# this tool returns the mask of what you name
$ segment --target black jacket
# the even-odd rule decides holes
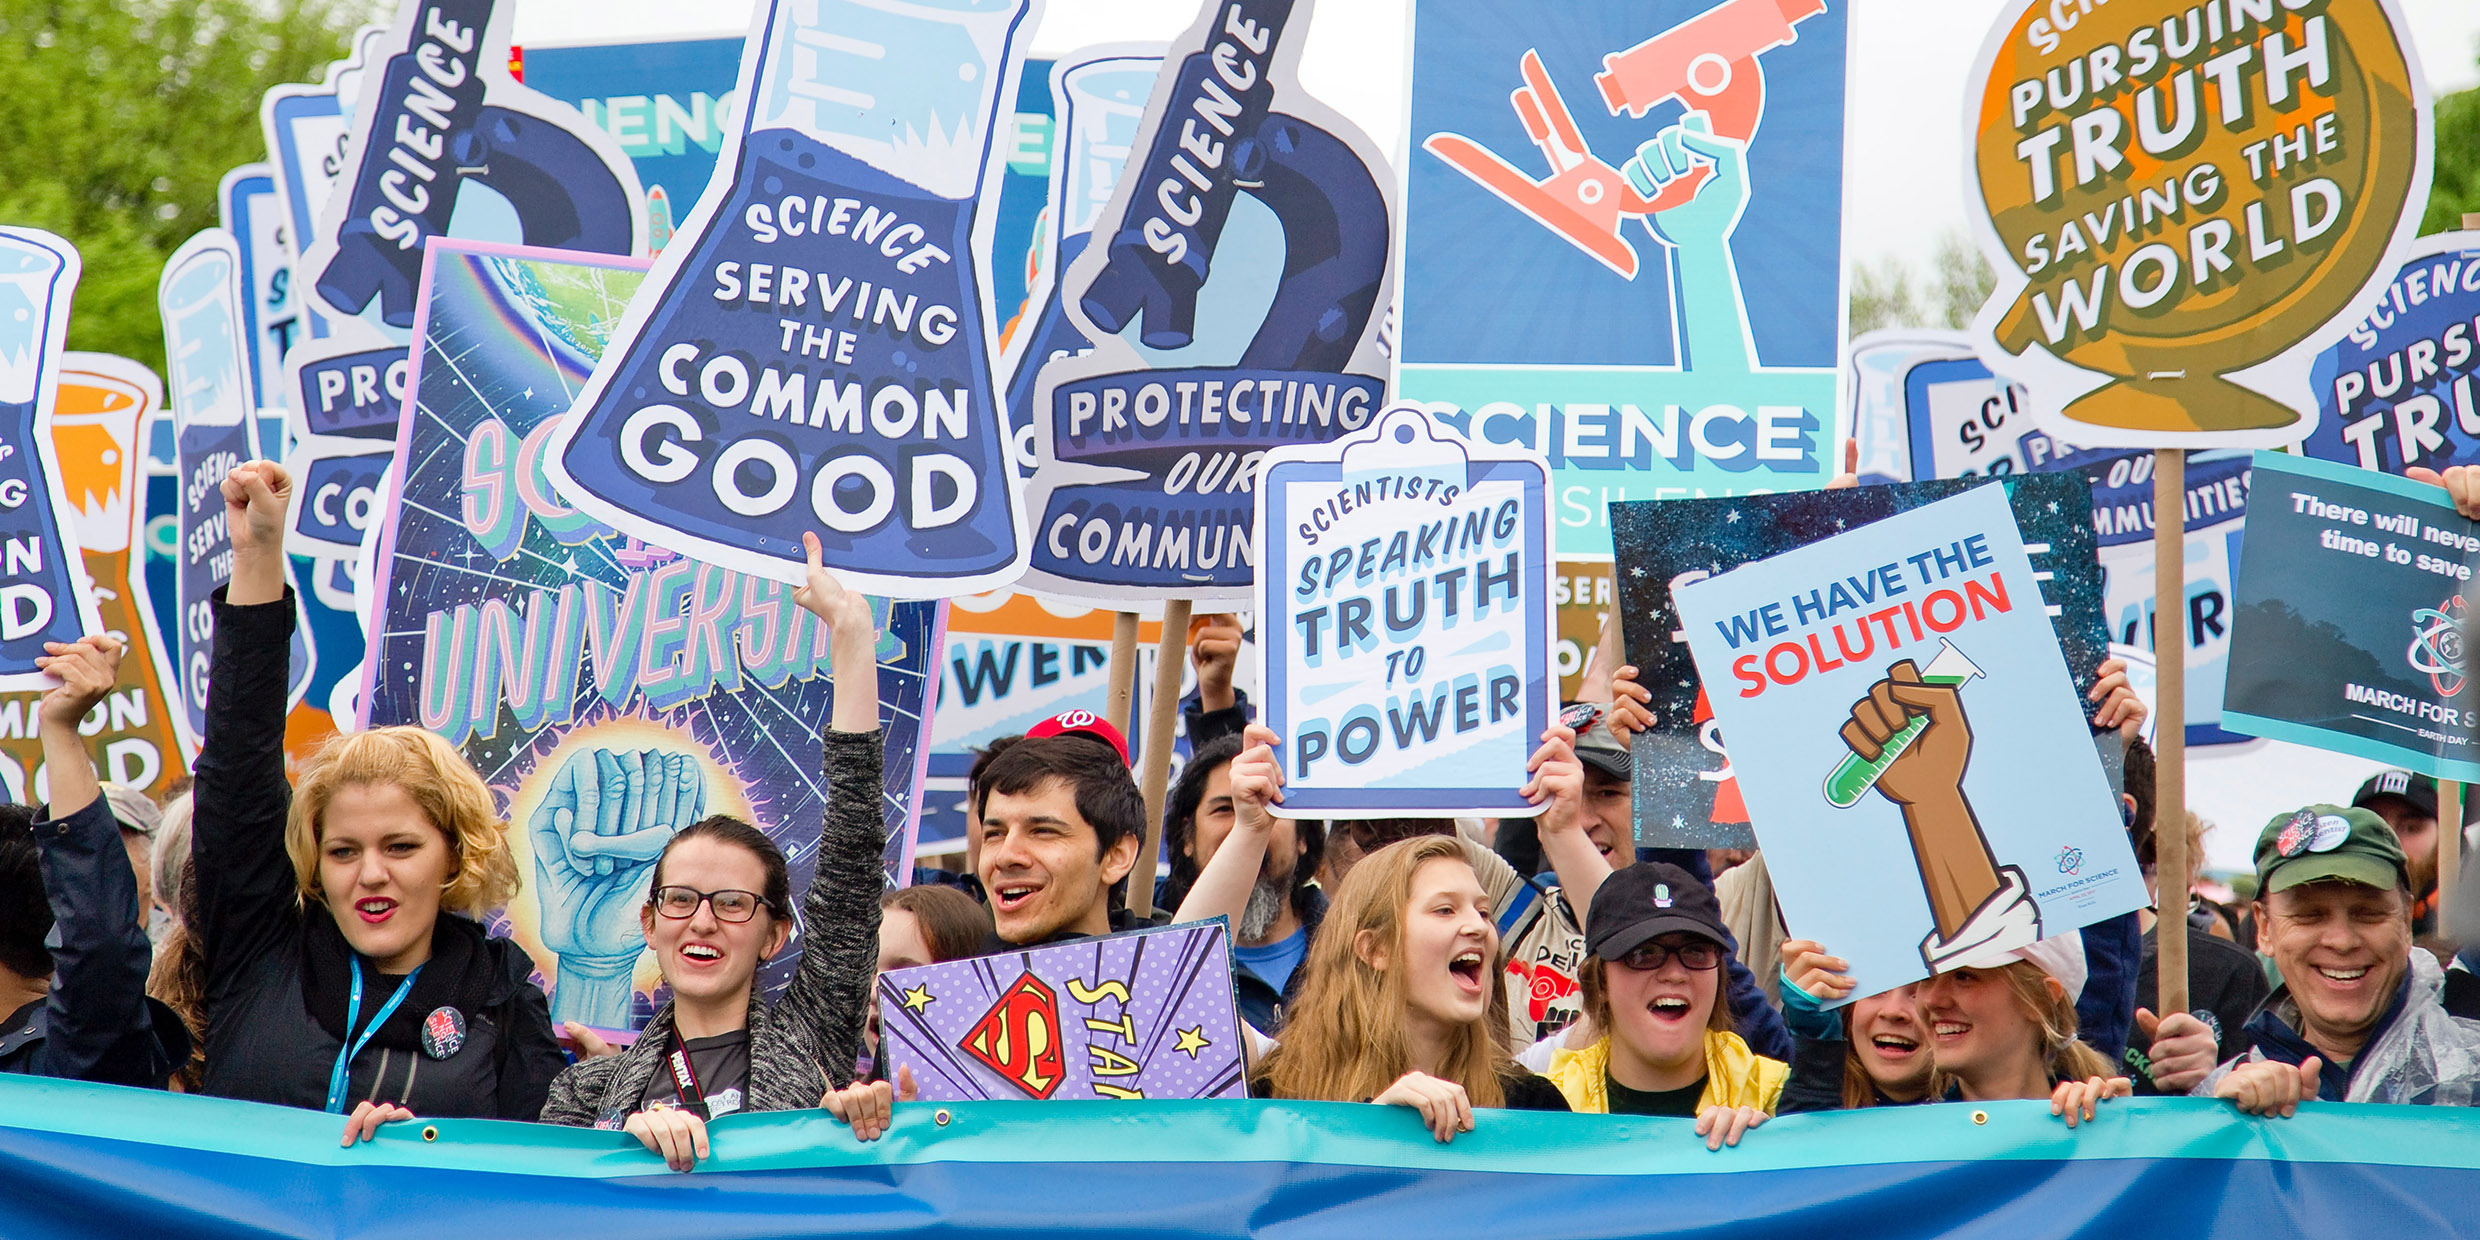
[[[332,1065],[342,1049],[343,999],[331,995],[336,1012],[314,1012],[309,971],[315,960],[350,965],[350,953],[326,909],[305,907],[283,840],[291,792],[285,778],[283,745],[293,602],[289,588],[283,600],[262,605],[230,606],[220,589],[214,597],[215,636],[204,744],[194,770],[193,868],[198,898],[196,933],[204,945],[207,965],[206,1094],[315,1109],[324,1108]],[[435,932],[434,957],[399,1016],[419,1024],[432,1010],[430,995],[453,995],[467,1029],[461,1047],[436,1059],[383,1030],[349,1066],[346,1107],[363,1100],[394,1101],[425,1117],[536,1118],[563,1063],[543,993],[530,982],[531,961],[512,941],[489,938],[470,920],[443,914]],[[365,1020],[390,992],[365,961]]]
[[[135,877],[108,802],[99,795],[91,804],[65,818],[35,824],[44,887],[54,921],[56,975],[49,996],[0,1017],[0,1072],[163,1089],[174,1067],[186,1061],[191,1040],[176,1015],[144,995],[152,951],[137,912],[140,900]]]
[[[852,1083],[876,969],[885,824],[880,813],[885,732],[849,733],[829,729],[822,734],[822,762],[830,791],[812,880],[802,897],[800,963],[779,1001],[771,1008],[753,986],[747,1019],[750,1061],[743,1111],[774,1111],[817,1108],[824,1093]],[[637,1110],[672,1046],[674,1008],[666,1001],[631,1046],[617,1055],[580,1061],[559,1075],[539,1116],[544,1123],[617,1128]]]
[[[2271,993],[2271,985],[2256,954],[2188,924],[2190,1010],[2209,1020],[2217,1039],[2215,1063],[2226,1063],[2249,1048],[2246,1026]],[[2159,924],[2142,935],[2140,963],[2137,975],[2138,1003],[2159,1015],[2158,940]],[[2149,1041],[2136,1036],[2125,1049],[2124,1060],[2138,1093],[2158,1093],[2150,1077]]]

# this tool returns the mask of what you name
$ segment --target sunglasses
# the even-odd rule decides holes
[[[772,907],[762,895],[742,890],[700,891],[693,888],[675,885],[656,888],[650,893],[648,904],[665,919],[682,920],[693,916],[701,903],[708,905],[718,920],[730,923],[744,923],[750,921],[759,909]]]
[[[1719,945],[1701,939],[1673,946],[1651,941],[1635,947],[1615,962],[1633,971],[1644,972],[1658,969],[1675,956],[1684,967],[1694,971],[1709,971],[1718,968],[1721,962],[1722,950]]]

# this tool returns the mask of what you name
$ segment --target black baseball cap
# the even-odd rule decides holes
[[[1713,891],[1684,869],[1667,863],[1641,862],[1616,871],[1604,880],[1592,899],[1587,924],[1587,949],[1604,960],[1615,961],[1662,934],[1685,931],[1726,946],[1730,941]]]
[[[2409,804],[2420,816],[2433,819],[2438,816],[2438,787],[2434,778],[2403,769],[2390,769],[2373,776],[2360,786],[2351,803],[2354,808],[2373,809],[2376,802],[2387,796],[2399,798]]]

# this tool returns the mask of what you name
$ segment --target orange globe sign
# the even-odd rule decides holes
[[[2427,94],[2393,0],[2016,0],[1980,52],[1967,143],[1983,212],[1974,224],[2000,278],[1975,327],[1991,369],[2026,385],[2046,430],[2074,444],[2135,447],[2274,446],[2300,440],[2315,424],[2306,371],[2317,347],[2355,322],[2379,294],[2415,228],[2430,185],[2433,139]]]

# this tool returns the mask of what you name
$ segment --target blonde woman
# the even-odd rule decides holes
[[[281,466],[259,460],[235,467],[221,484],[234,548],[232,580],[214,606],[215,638],[207,718],[194,788],[193,871],[197,900],[192,931],[205,947],[206,1093],[348,1115],[342,1143],[368,1138],[384,1122],[421,1116],[534,1119],[563,1061],[528,957],[511,942],[488,937],[475,919],[506,902],[518,878],[490,790],[452,746],[418,727],[383,728],[336,737],[304,767],[298,788],[287,788],[283,748],[293,607],[280,544],[293,485]]]
[[[2072,930],[1972,966],[1939,974],[1919,986],[1919,1000],[1930,1031],[1935,1067],[1930,1097],[1951,1102],[2046,1098],[2069,1126],[2094,1118],[2099,1100],[2129,1095],[2132,1086],[2096,1051],[2077,1039],[2076,1003],[2088,974],[2080,935]]]
[[[1493,1030],[1492,998],[1498,991],[1498,937],[1487,895],[1457,839],[1424,835],[1388,846],[1360,861],[1345,879],[1308,953],[1306,978],[1286,1024],[1282,1045],[1260,1061],[1251,1094],[1263,1098],[1370,1102],[1414,1108],[1439,1143],[1473,1127],[1477,1107],[1567,1111],[1568,1105],[1555,1086],[1513,1064]]]

